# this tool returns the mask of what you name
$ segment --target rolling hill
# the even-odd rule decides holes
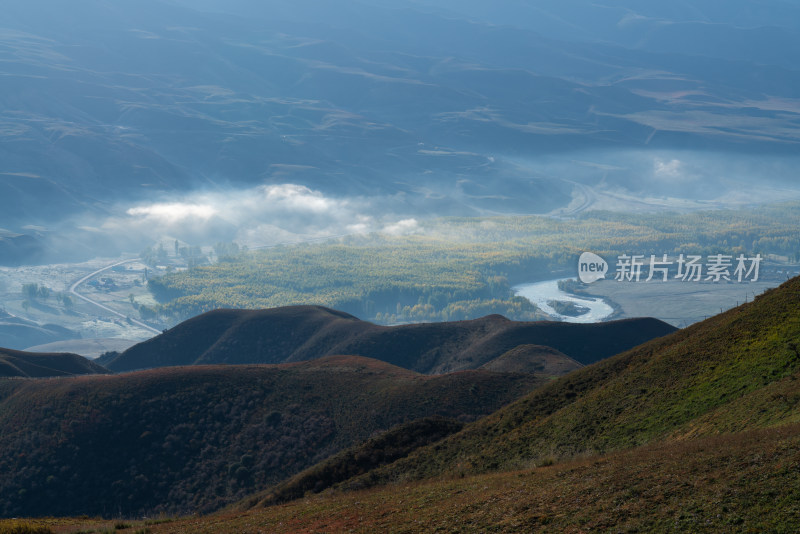
[[[303,395],[305,410],[326,402],[344,409],[352,427],[361,431],[350,447],[292,479],[271,486],[266,477],[259,479],[260,493],[239,502],[250,510],[231,508],[218,514],[148,525],[152,532],[238,532],[262,529],[278,532],[405,529],[411,531],[451,528],[579,530],[621,527],[642,530],[794,530],[798,527],[797,444],[800,440],[800,278],[795,278],[732,310],[550,381],[514,402],[458,429],[459,424],[412,422],[449,406],[431,393],[445,391],[454,402],[462,390],[452,384],[476,377],[498,380],[489,390],[504,387],[502,377],[532,376],[475,371],[429,376],[360,357],[339,357],[273,366],[197,366],[161,369],[111,376],[64,379],[52,386],[39,381],[0,381],[0,423],[16,431],[3,441],[1,467],[37,480],[37,485],[4,478],[7,512],[22,503],[36,503],[41,496],[26,497],[25,487],[45,487],[49,476],[33,467],[54,464],[38,454],[15,454],[21,444],[57,442],[75,458],[83,441],[63,433],[93,428],[102,436],[111,435],[109,444],[90,432],[101,448],[125,441],[116,428],[155,433],[154,446],[135,448],[147,461],[135,465],[179,469],[188,450],[207,450],[212,458],[227,458],[206,474],[198,494],[226,486],[214,478],[227,464],[229,501],[246,492],[232,489],[266,456],[267,446],[251,459],[218,453],[216,432],[245,426],[251,419],[241,414],[261,390],[295,403]],[[129,469],[111,489],[131,489],[124,480],[134,479],[150,490],[163,487]],[[392,428],[386,408],[410,412],[406,425]],[[432,390],[406,389],[401,402],[398,388],[385,386],[409,380]],[[85,414],[58,430],[64,407]],[[196,390],[199,377],[214,377],[204,385],[203,404],[185,389]],[[220,403],[228,412],[212,426],[197,414],[217,413]],[[352,388],[319,379],[319,374],[346,377]],[[146,399],[144,413],[129,412],[131,398]],[[166,504],[182,494],[183,484],[160,496]],[[100,455],[94,463],[103,474],[109,471],[109,456]],[[151,412],[160,414],[145,426],[130,422]],[[265,508],[257,504],[270,504],[306,493],[305,499]],[[49,502],[48,513],[80,513],[80,507],[67,512]],[[180,411],[183,424],[169,428],[173,411]],[[472,390],[468,400],[486,399],[486,393]],[[280,389],[268,373],[284,373]],[[227,431],[226,443],[237,443],[239,433]],[[367,439],[377,425],[389,432]],[[227,376],[236,375],[234,396]],[[323,495],[308,497],[307,491],[324,490]],[[37,409],[15,410],[18,402]],[[352,406],[369,406],[365,413]]]
[[[34,345],[42,343],[48,343],[79,338],[80,334],[62,326],[54,324],[41,324],[15,316],[4,311],[0,311],[0,346],[7,347],[17,350],[23,350]],[[45,352],[54,352],[49,350]]]
[[[111,517],[207,512],[279,482],[334,453],[399,424],[433,416],[469,421],[492,412],[548,380],[537,375],[470,371],[434,376],[422,375],[372,359],[340,356],[275,366],[201,366],[161,369],[132,373],[47,380],[0,380],[0,470],[15,476],[0,477],[0,517],[87,514]]]
[[[154,533],[271,531],[276,532],[474,531],[555,532],[604,531],[793,532],[800,528],[800,474],[797,469],[800,438],[800,278],[795,278],[728,312],[561,377],[517,401],[439,441],[423,447],[388,465],[380,465],[386,442],[381,436],[344,451],[284,484],[240,503],[254,508],[244,511],[235,507],[214,515],[174,520],[148,527]],[[332,489],[281,505],[262,507],[304,491],[326,488],[333,481]],[[360,461],[377,467],[342,484],[337,475],[358,470]]]
[[[24,352],[10,349],[0,348],[0,378],[23,377],[32,378],[55,377],[63,377],[79,375],[106,374],[110,372],[103,367],[77,354],[63,353],[44,353]]]
[[[138,343],[135,341],[126,339],[112,338],[92,338],[88,339],[75,339],[53,342],[45,344],[28,347],[23,350],[29,352],[68,352],[80,354],[90,359],[95,359],[108,352],[119,351],[123,351]]]
[[[800,278],[795,278],[747,303],[724,313],[559,378],[510,405],[430,447],[422,448],[407,457],[354,480],[357,487],[401,479],[425,478],[454,472],[467,474],[519,468],[611,452],[659,442],[669,443],[724,433],[728,434],[800,422],[800,307]]]
[[[654,319],[634,319],[594,324],[579,324],[548,322],[514,322],[497,315],[466,321],[404,325],[389,327],[374,325],[344,313],[317,306],[292,306],[262,310],[215,310],[190,319],[156,337],[132,347],[116,357],[104,359],[98,362],[117,372],[137,369],[180,365],[213,364],[278,363],[306,360],[328,355],[351,354],[373,358],[422,373],[442,373],[476,368],[520,345],[534,344],[543,345],[564,353],[581,364],[592,363],[654,338],[675,331],[674,327]]]
[[[13,232],[0,228],[0,264],[5,265],[16,265],[23,259],[30,261],[36,260],[42,253],[42,243],[35,237],[29,234],[24,234]]]

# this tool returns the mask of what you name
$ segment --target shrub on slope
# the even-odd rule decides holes
[[[426,447],[385,468],[380,468],[354,481],[356,485],[381,483],[389,480],[420,478],[452,472],[480,472],[536,464],[542,461],[617,450],[654,441],[721,432],[734,432],[797,421],[800,408],[800,357],[796,349],[800,340],[800,278],[795,278],[747,303],[715,317],[560,378],[437,444],[435,448]]]
[[[0,380],[0,472],[13,475],[0,477],[0,516],[23,516],[100,514],[108,516],[210,511],[280,481],[346,447],[403,422],[435,415],[469,420],[491,412],[530,391],[544,380],[532,375],[471,371],[439,376],[425,376],[370,359],[355,357],[334,357],[278,366],[199,366],[162,369],[112,376],[96,376],[50,380]]]

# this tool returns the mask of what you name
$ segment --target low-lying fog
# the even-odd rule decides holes
[[[37,229],[48,238],[46,261],[85,259],[92,256],[112,256],[122,252],[136,252],[164,238],[173,238],[195,245],[210,245],[220,241],[233,241],[251,248],[334,236],[380,232],[396,235],[417,232],[422,219],[445,215],[489,215],[543,213],[559,216],[573,216],[590,209],[608,209],[620,212],[711,209],[748,206],[800,198],[800,186],[796,180],[799,158],[684,151],[629,151],[614,153],[595,151],[528,159],[488,156],[499,170],[488,184],[475,183],[466,176],[459,180],[433,171],[425,185],[407,186],[401,183],[393,194],[343,196],[295,183],[264,185],[243,189],[207,190],[176,194],[162,194],[138,203],[118,203],[106,213],[82,213],[48,229]],[[529,200],[531,206],[541,205],[535,185],[545,183],[572,196],[557,196],[543,209],[524,209]],[[512,169],[503,177],[503,169]]]

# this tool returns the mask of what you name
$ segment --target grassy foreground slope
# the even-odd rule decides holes
[[[510,531],[584,532],[589,530],[727,532],[797,532],[800,528],[800,355],[800,281],[798,277],[734,310],[560,378],[450,436],[321,494],[281,505],[176,521],[151,527],[151,532],[355,532]],[[380,484],[373,488],[344,493],[338,490]]]
[[[710,437],[684,442],[659,443],[597,457],[577,459],[558,465],[463,477],[456,476],[345,493],[322,494],[277,506],[176,521],[150,527],[152,534],[214,533],[218,534],[376,532],[412,533],[421,532],[551,532],[564,533],[593,532],[797,532],[800,528],[800,438],[800,424]]]
[[[353,447],[346,449],[316,465],[269,489],[254,495],[231,507],[231,509],[246,509],[259,503],[267,505],[289,501],[302,497],[309,492],[318,493],[327,489],[340,482],[351,478],[406,456],[416,449],[439,440],[462,429],[464,424],[450,419],[436,418],[424,418],[400,425]]]
[[[152,534],[216,534],[376,532],[412,533],[443,532],[552,532],[556,533],[601,532],[798,532],[800,526],[800,427],[795,424],[734,434],[711,436],[688,441],[658,443],[599,457],[580,458],[557,465],[463,477],[453,476],[346,493],[336,492],[309,497],[286,504],[242,512],[233,511],[157,524],[133,522],[133,529],[145,527]],[[70,533],[114,526],[93,520],[57,519],[39,521],[56,532]]]
[[[404,325],[390,327],[374,325],[342,312],[318,306],[289,306],[263,310],[215,310],[186,321],[154,338],[136,345],[110,361],[101,360],[110,370],[119,371],[177,365],[279,363],[307,360],[329,355],[348,354],[364,356],[423,373],[441,373],[475,368],[522,344],[537,344],[555,348],[584,365],[605,358],[654,338],[675,331],[674,327],[653,318],[630,319],[596,324],[580,324],[553,322],[516,322],[497,315],[466,321]],[[551,360],[564,360],[560,374],[572,369],[565,363],[570,359],[550,353]]]
[[[538,529],[556,532],[614,529],[625,531],[762,531],[793,532],[800,528],[800,377],[800,279],[794,279],[735,309],[561,378],[451,436],[338,487],[347,488],[384,484],[372,490],[343,493],[336,491],[284,505],[177,522],[155,532],[239,532],[394,531],[398,532],[459,531],[530,531]]]
[[[530,391],[547,379],[528,374],[505,374],[478,370],[438,376],[422,375],[371,359],[341,356],[278,366],[202,366],[162,369],[112,376],[103,375],[53,380],[0,380],[0,472],[15,476],[0,476],[0,517],[95,514],[132,517],[155,514],[207,512],[276,483],[346,447],[403,422],[434,415],[468,421],[491,412]]]
[[[800,353],[800,278],[794,278],[751,302],[697,324],[565,376],[437,444],[435,449],[423,449],[388,467],[368,474],[369,483],[453,473],[476,473],[499,469],[509,469],[582,455],[602,453],[671,438],[740,431],[800,421]]]

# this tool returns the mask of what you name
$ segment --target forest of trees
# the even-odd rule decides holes
[[[591,212],[571,221],[538,216],[436,219],[423,224],[421,232],[408,236],[352,236],[325,243],[280,246],[264,250],[246,252],[232,246],[217,245],[217,255],[225,260],[151,280],[148,286],[160,303],[158,314],[180,320],[218,307],[263,308],[294,304],[317,304],[339,309],[371,321],[385,323],[468,319],[496,312],[516,320],[533,320],[543,315],[525,299],[513,297],[513,285],[561,275],[569,277],[579,254],[587,250],[611,257],[624,253],[655,254],[773,253],[796,259],[800,253],[800,204],[789,203],[752,210],[727,210],[687,213],[639,214],[624,215],[607,212]]]

